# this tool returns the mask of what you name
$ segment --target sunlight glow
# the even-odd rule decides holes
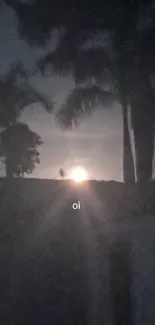
[[[86,170],[82,167],[74,167],[76,168],[72,169],[70,178],[74,181],[79,183],[80,182],[81,182],[88,179],[88,176]]]

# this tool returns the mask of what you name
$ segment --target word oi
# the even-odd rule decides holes
[[[79,203],[74,203],[72,204],[72,208],[75,210],[80,209],[80,201],[77,202]]]

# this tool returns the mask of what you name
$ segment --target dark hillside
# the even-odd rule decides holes
[[[90,324],[94,325],[109,324],[113,321],[117,324],[127,324],[127,320],[134,318],[137,324],[144,324],[147,317],[147,324],[153,324],[152,320],[155,315],[154,307],[155,301],[155,286],[152,282],[155,266],[153,262],[155,239],[153,242],[155,221],[155,186],[153,182],[144,187],[138,185],[128,188],[118,182],[104,182],[90,181],[83,184],[75,184],[69,181],[29,179],[15,180],[11,183],[6,183],[5,179],[0,180],[0,266],[0,303],[1,307],[0,316],[0,324],[24,324],[83,325]],[[72,203],[80,201],[80,210],[73,210]],[[142,294],[141,301],[143,308],[141,307],[139,298]]]

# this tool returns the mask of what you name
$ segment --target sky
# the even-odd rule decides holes
[[[59,178],[59,169],[64,168],[66,172],[66,176],[69,176],[71,169],[75,166],[80,165],[86,169],[90,179],[98,179],[122,181],[122,148],[123,144],[122,133],[122,124],[121,109],[117,103],[115,107],[104,110],[99,106],[91,117],[86,118],[79,127],[65,132],[61,130],[56,123],[54,114],[45,112],[41,106],[38,104],[27,108],[20,120],[27,123],[33,132],[37,132],[42,138],[44,143],[40,148],[40,163],[31,176],[39,178]],[[21,60],[30,71],[34,71],[35,62],[40,56],[53,47],[53,43],[50,42],[46,49],[31,48],[26,42],[20,39],[18,34],[16,17],[12,9],[7,7],[1,1],[0,8],[0,42],[1,46],[0,59],[0,73],[4,73],[8,68],[10,63],[16,60]],[[73,82],[70,77],[61,79],[57,77],[43,77],[38,74],[30,80],[33,85],[44,94],[49,96],[56,103],[55,108],[56,112],[59,109],[60,105],[73,87]],[[0,165],[0,176],[4,176],[4,167],[2,163]]]

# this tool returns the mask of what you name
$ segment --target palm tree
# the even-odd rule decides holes
[[[151,81],[155,75],[155,41],[154,43],[155,27],[154,22],[146,27],[148,28],[143,28],[136,39],[133,45],[137,52],[134,56],[136,61],[133,60],[130,70],[132,83],[132,87],[130,87],[129,98],[131,109],[131,115],[132,125],[134,133],[134,138],[136,154],[136,160],[137,182],[146,182],[152,178],[152,167],[154,151],[154,134],[155,112],[155,93],[154,88]]]
[[[0,80],[0,126],[1,130],[9,130],[10,126],[16,125],[17,120],[19,119],[24,109],[30,105],[34,103],[40,103],[48,112],[52,111],[53,107],[53,103],[49,101],[46,97],[33,88],[27,81],[28,76],[21,62],[15,62],[11,64],[11,65],[7,73],[3,75],[1,75]],[[6,176],[9,176],[9,167],[6,159]]]
[[[53,103],[48,100],[44,95],[39,92],[28,83],[27,79],[28,75],[21,62],[17,61],[12,63],[9,68],[7,73],[0,76],[0,127],[4,128],[11,125],[19,119],[21,114],[25,108],[34,103],[40,103],[49,113],[53,108]]]
[[[67,8],[63,4],[62,0],[58,0],[53,9],[51,3],[47,0],[43,0],[35,1],[34,4],[22,4],[17,0],[5,0],[6,3],[14,9],[17,15],[19,26],[19,30],[21,37],[25,38],[32,44],[45,44],[49,38],[51,31],[55,28],[59,28],[61,36],[61,41],[58,47],[54,58],[53,53],[46,56],[46,62],[50,63],[54,61],[54,65],[58,67],[59,71],[64,72],[65,68],[67,72],[72,69],[73,72],[80,46],[98,31],[103,37],[109,32],[113,50],[112,58],[118,55],[117,68],[119,65],[119,77],[117,84],[121,83],[126,90],[121,101],[124,107],[130,103],[132,114],[132,124],[134,135],[136,154],[136,165],[137,181],[151,179],[152,171],[153,145],[154,139],[153,124],[154,126],[154,114],[153,110],[154,102],[150,85],[150,71],[154,72],[155,63],[154,60],[155,55],[154,40],[154,35],[155,31],[153,2],[142,3],[141,1],[128,1],[126,2],[109,0],[104,2],[102,5],[97,1],[74,3],[67,3]],[[149,105],[145,106],[145,122],[140,122],[141,118],[141,99],[137,100],[137,90],[139,94],[138,97],[142,96]],[[123,108],[123,120],[125,124],[127,120],[127,109]],[[124,141],[124,152],[127,151],[126,157],[131,155],[131,150],[125,149],[125,145],[130,141]],[[128,133],[126,125],[124,128],[124,139]],[[145,138],[145,155],[142,149],[142,144]],[[134,159],[124,158],[124,162]],[[103,60],[100,69],[104,63]],[[133,171],[131,167],[131,176]],[[129,165],[133,166],[133,162]],[[146,87],[147,91],[144,91]]]
[[[123,168],[124,182],[127,184],[131,184],[135,182],[134,165],[133,156],[131,146],[128,121],[128,101],[125,80],[125,76],[120,74],[121,67],[119,66],[118,57],[112,58],[105,47],[102,45],[94,48],[93,46],[87,49],[82,49],[77,57],[73,68],[74,78],[76,82],[76,86],[61,107],[57,117],[60,125],[65,127],[66,129],[74,124],[77,125],[81,114],[87,115],[97,108],[97,104],[101,104],[103,108],[113,104],[117,101],[121,104],[123,120]],[[61,53],[62,59],[60,61],[58,54],[53,54],[49,54],[39,61],[39,66],[42,70],[48,63],[53,62],[56,71],[65,73],[69,68],[68,63],[62,67],[63,57]]]
[[[131,108],[131,119],[134,136],[136,159],[136,177],[138,182],[145,182],[151,179],[152,175],[152,165],[154,146],[154,123],[155,115],[153,90],[151,86],[150,79],[151,73],[155,73],[155,63],[154,58],[155,50],[153,38],[155,27],[153,22],[148,28],[142,28],[138,31],[137,24],[139,23],[138,18],[140,14],[136,8],[133,15],[130,10],[125,16],[127,21],[122,25],[116,24],[116,31],[111,33],[107,33],[108,42],[101,40],[99,46],[95,45],[95,50],[92,45],[86,48],[86,40],[93,45],[92,35],[84,33],[80,31],[73,35],[74,30],[67,31],[63,36],[55,52],[49,53],[39,60],[39,67],[43,72],[46,67],[51,65],[52,71],[61,74],[65,74],[71,72],[76,82],[75,89],[66,101],[65,105],[62,105],[58,119],[60,118],[62,109],[63,115],[69,116],[67,104],[71,113],[71,101],[73,106],[77,96],[76,88],[82,83],[87,87],[88,83],[94,81],[100,86],[110,86],[115,93],[118,100],[122,106],[123,126],[123,165],[124,179],[125,183],[133,183],[135,179],[134,165],[129,133],[128,120],[128,108]],[[110,79],[106,80],[106,69],[110,74]],[[81,99],[81,105],[86,99]],[[130,24],[128,17],[132,18]],[[145,144],[145,155],[144,152],[144,142]],[[75,108],[72,108],[75,114]]]

